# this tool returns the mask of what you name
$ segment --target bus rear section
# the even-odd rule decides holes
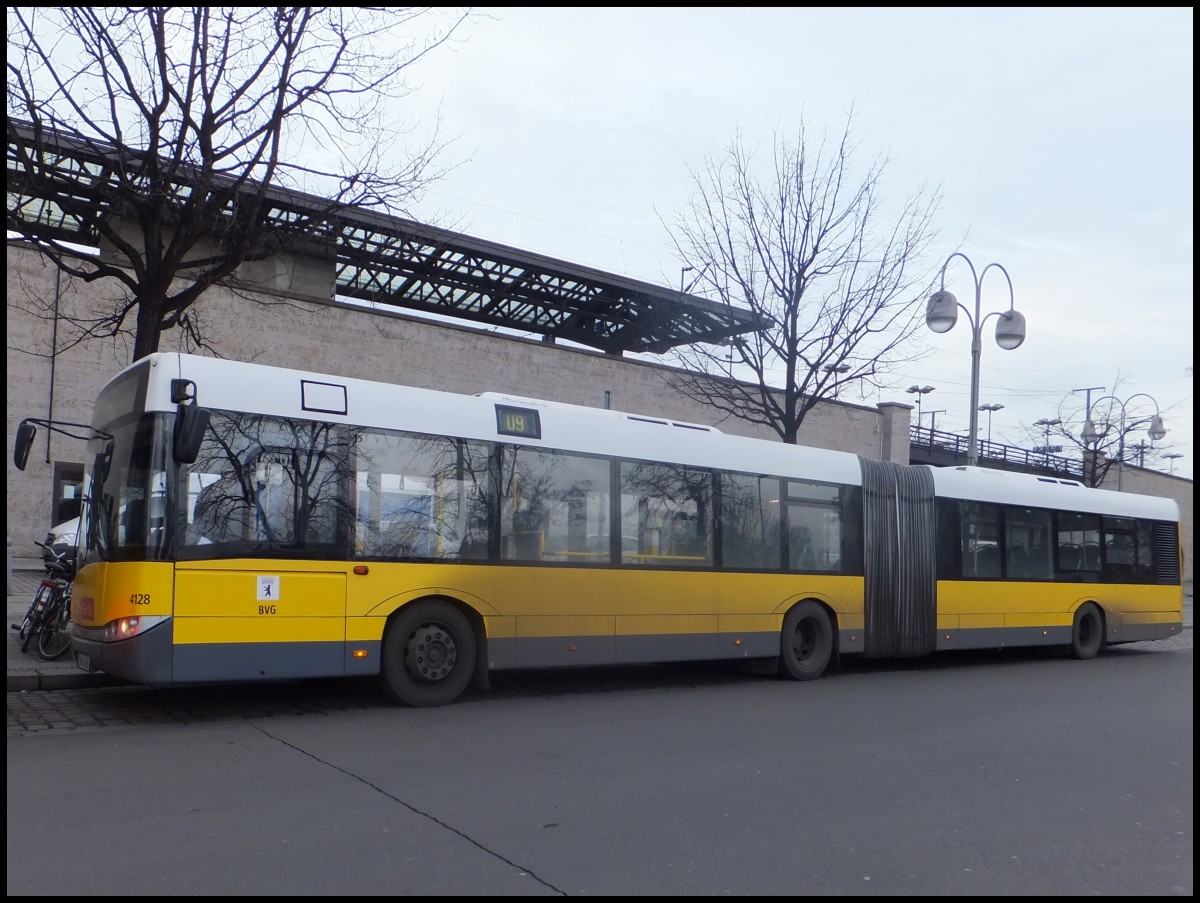
[[[1177,505],[1173,500],[1088,488],[1074,481],[992,470],[934,468],[937,494],[938,649],[1000,648],[1044,645],[1067,647],[1078,658],[1091,658],[1108,645],[1169,638],[1182,632],[1183,608],[1182,561]]]

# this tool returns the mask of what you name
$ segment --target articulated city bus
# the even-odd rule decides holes
[[[753,669],[803,681],[821,676],[836,656],[907,657],[949,650],[1056,645],[1085,660],[1112,644],[1168,638],[1182,630],[1182,557],[1177,504],[1173,500],[1092,489],[1073,481],[975,468],[897,465],[845,453],[727,435],[707,425],[488,393],[470,396],[165,352],[127,367],[99,392],[91,425],[84,520],[73,600],[74,656],[79,667],[151,684],[376,675],[393,699],[412,706],[446,705],[499,669],[736,659]],[[29,419],[18,430],[16,460],[22,468],[37,425],[57,424]]]

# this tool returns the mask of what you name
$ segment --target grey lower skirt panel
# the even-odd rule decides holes
[[[271,680],[344,675],[345,644],[340,643],[297,642],[293,643],[254,643],[177,645],[174,650],[173,679],[177,682],[225,680]]]
[[[377,675],[381,665],[381,641],[172,645],[171,622],[167,622],[140,636],[121,642],[100,643],[97,632],[76,627],[72,648],[78,665],[90,671],[102,671],[136,683],[157,684]],[[770,658],[779,655],[780,637],[775,631],[734,636],[721,634],[524,638],[491,638],[488,642],[488,666],[491,670],[632,664],[666,662]],[[970,629],[938,632],[935,650],[939,651],[1069,645],[1072,631],[1071,627]],[[1167,639],[1182,633],[1182,622],[1112,626],[1108,640],[1112,644]],[[863,653],[863,631],[840,630],[839,653]],[[366,657],[352,655],[355,650],[366,650]]]
[[[1114,629],[1110,624],[1110,630],[1107,640],[1111,644],[1167,639],[1180,635],[1183,631],[1183,625],[1182,621],[1175,622],[1148,624],[1121,624]]]
[[[998,627],[939,631],[936,646],[937,651],[1008,648],[1062,645],[1070,644],[1072,631],[1071,627]]]
[[[1072,638],[1072,628],[1068,626],[1050,627],[1013,627],[940,631],[937,640],[937,651],[1031,647],[1040,646],[1070,645]],[[1114,621],[1108,621],[1107,643],[1112,644],[1167,639],[1182,633],[1182,622],[1150,624],[1121,624]]]
[[[380,641],[269,643],[173,644],[172,622],[168,621],[139,636],[121,642],[99,642],[99,631],[76,627],[73,636],[73,652],[77,665],[89,671],[101,671],[132,682],[150,684],[288,679],[372,675],[380,670]],[[353,656],[354,650],[367,650],[366,657]]]
[[[737,634],[736,641],[732,635],[714,634],[556,637],[536,638],[489,638],[488,643],[488,665],[491,670],[669,662],[729,659],[755,659],[778,656],[780,651],[780,635],[776,632]]]

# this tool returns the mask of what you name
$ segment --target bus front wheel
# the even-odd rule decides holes
[[[796,680],[812,680],[820,677],[830,662],[833,651],[833,626],[829,615],[825,608],[813,600],[806,600],[793,607],[785,616],[781,639],[781,663],[783,675]]]
[[[1071,656],[1076,659],[1083,660],[1094,658],[1102,649],[1104,642],[1104,620],[1099,608],[1094,603],[1086,603],[1076,611],[1073,622],[1070,649]]]
[[[458,609],[444,601],[431,600],[416,603],[400,612],[388,629],[383,644],[383,660],[380,676],[384,690],[396,701],[412,707],[433,707],[453,703],[467,688],[474,672],[477,652],[476,640],[468,618]]]

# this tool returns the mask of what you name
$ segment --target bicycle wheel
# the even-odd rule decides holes
[[[65,599],[61,591],[56,593],[46,610],[38,637],[38,654],[42,659],[50,661],[61,657],[70,649],[71,639],[69,618]]]
[[[21,652],[27,651],[30,644],[39,633],[53,586],[43,583],[37,590],[20,628]]]

